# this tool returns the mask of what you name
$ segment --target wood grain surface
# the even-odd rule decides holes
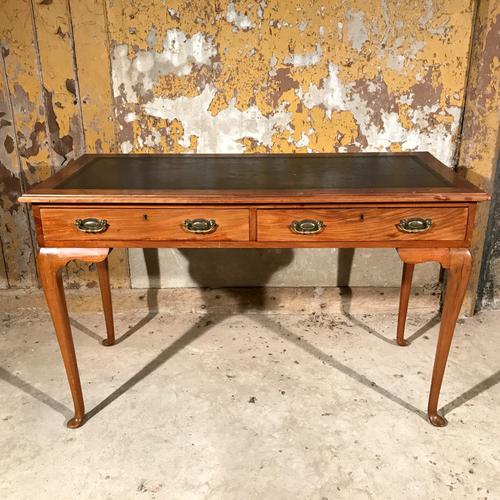
[[[465,238],[468,213],[467,208],[393,208],[319,209],[288,209],[258,210],[257,215],[258,226],[257,237],[259,241],[373,241],[394,240],[413,241],[436,240],[461,240]],[[306,235],[292,233],[289,226],[293,220],[313,219],[322,221],[325,225],[325,229],[321,233]],[[406,233],[397,229],[397,225],[402,219],[415,217],[432,220],[432,227],[424,233]]]
[[[90,240],[99,241],[115,240],[130,241],[146,240],[153,241],[169,240],[174,241],[249,241],[249,212],[245,209],[218,209],[201,207],[195,208],[172,209],[168,208],[102,208],[98,207],[80,208],[45,208],[40,211],[42,229],[45,239],[79,243]],[[187,219],[197,218],[214,219],[219,227],[211,234],[196,234],[186,231],[183,227],[183,222]],[[99,233],[88,233],[82,232],[75,227],[75,219],[95,218],[107,220],[108,226],[105,232]]]

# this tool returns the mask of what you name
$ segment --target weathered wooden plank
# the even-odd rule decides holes
[[[33,33],[31,5],[30,0],[18,0],[16,1],[0,2],[0,17],[2,21],[0,25],[3,55],[16,131],[17,146],[21,162],[21,169],[23,181],[28,186],[41,181],[51,175],[52,171],[49,160],[49,149],[46,131],[45,114],[39,73],[37,64],[38,58]]]
[[[117,151],[109,52],[109,46],[105,11],[103,0],[90,0],[83,2],[79,0],[70,0],[69,2],[73,32],[78,84],[79,84],[86,152],[112,152]],[[110,254],[109,261],[111,279],[114,287],[120,287],[129,286],[128,255],[126,249],[118,249]],[[92,286],[95,280],[95,275],[88,272],[88,267],[83,265],[71,265],[69,275],[69,286]]]
[[[81,107],[85,137],[85,146],[86,152],[106,153],[116,151],[116,142],[115,123],[113,113],[113,101],[111,81],[108,40],[104,7],[102,0],[88,0],[84,2],[77,0],[70,0],[70,9],[73,28],[78,80],[81,98]]]
[[[79,87],[79,83],[76,72],[73,31],[68,0],[54,0],[49,2],[34,2],[34,19],[37,36],[43,84],[43,89],[48,127],[54,168],[57,170],[71,159],[77,157],[84,152],[84,132],[82,117]],[[93,287],[97,284],[95,274],[89,271],[90,265],[82,262],[74,262],[67,266],[68,272],[66,284],[71,287],[89,286]]]
[[[75,70],[73,47],[73,36],[67,0],[33,1],[34,20],[37,37],[47,121],[54,166],[56,170],[70,159],[81,155],[84,151],[84,140],[80,106],[79,90]]]
[[[23,183],[20,158],[18,154],[18,145],[27,167],[31,167],[29,162],[32,156],[39,157],[39,140],[44,137],[44,125],[39,120],[38,113],[34,110],[35,104],[29,94],[24,92],[27,80],[30,88],[35,90],[32,96],[37,97],[33,67],[27,58],[34,54],[30,49],[31,18],[28,4],[21,4],[13,7],[21,17],[15,21],[22,23],[24,32],[20,34],[8,30],[9,26],[8,22],[2,27],[2,55],[0,65],[0,229],[3,254],[2,258],[8,283],[12,287],[32,287],[37,285],[37,278],[35,266],[29,215],[26,206],[16,201],[22,191]],[[7,66],[11,71],[9,78],[16,93],[13,97],[18,111],[22,110],[27,111],[26,116],[19,116],[19,128],[17,135],[12,114],[11,96],[9,91],[6,70]],[[2,19],[11,19],[11,12],[7,12],[5,3],[2,7]],[[31,170],[28,175],[30,180],[36,179],[36,175]]]
[[[9,283],[13,287],[28,287],[35,286],[37,282],[33,252],[29,219],[26,205],[18,203],[17,199],[22,191],[22,185],[15,137],[15,133],[5,75],[3,59],[0,66],[0,232],[2,240],[4,262]]]

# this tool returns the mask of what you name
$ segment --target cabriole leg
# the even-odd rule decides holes
[[[470,252],[466,249],[451,249],[449,267],[439,335],[436,350],[428,407],[428,418],[433,425],[440,427],[447,425],[447,420],[442,416],[438,414],[438,402],[447,360],[456,324],[463,301],[471,269],[471,257]]]
[[[428,406],[428,417],[432,425],[440,427],[447,425],[447,420],[442,416],[438,414],[439,397],[448,356],[456,324],[463,301],[470,274],[472,261],[470,251],[466,248],[430,248],[426,249],[402,248],[397,250],[404,263],[412,265],[428,261],[438,261],[442,267],[448,270],[448,274],[439,334],[436,349]]]
[[[85,410],[77,362],[62,281],[62,270],[67,263],[72,260],[82,260],[96,263],[106,259],[109,249],[80,249],[58,248],[41,248],[37,258],[37,263],[40,277],[60,348],[74,404],[74,417],[67,422],[67,427],[72,428],[80,427],[85,422]]]

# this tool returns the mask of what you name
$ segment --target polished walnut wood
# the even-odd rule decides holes
[[[322,248],[395,247],[404,263],[396,340],[399,345],[405,345],[404,332],[414,266],[420,262],[437,261],[448,273],[441,326],[437,345],[428,406],[429,421],[436,426],[446,425],[446,419],[438,413],[438,400],[454,330],[471,268],[470,246],[477,202],[488,199],[487,194],[448,169],[428,153],[362,153],[354,154],[274,155],[84,155],[23,195],[19,200],[32,203],[38,244],[41,248],[38,258],[39,271],[61,350],[75,406],[75,416],[68,423],[69,428],[82,425],[85,415],[80,380],[62,286],[61,270],[71,259],[96,263],[103,302],[107,335],[105,346],[115,342],[107,259],[108,249],[116,247],[231,248]],[[194,219],[213,220],[216,225],[204,234],[191,232],[185,221]],[[403,219],[419,218],[419,232],[406,232],[401,224]],[[95,219],[90,226],[74,222],[78,220]],[[91,227],[99,232],[85,232]]]
[[[125,204],[118,208],[114,204],[84,205],[77,208],[70,205],[33,205],[39,246],[72,247],[77,240],[79,246],[136,247],[219,248],[221,238],[229,248],[338,247],[418,247],[439,246],[441,240],[446,239],[446,246],[461,247],[470,243],[475,204],[441,203],[437,204],[420,203],[417,209],[415,204],[398,204],[397,208],[389,204],[379,204],[378,208],[365,204],[329,204],[336,209],[314,204],[289,204],[284,211],[289,218],[273,222],[272,230],[283,231],[290,237],[265,240],[257,237],[259,220],[261,231],[266,228],[266,214],[281,214],[284,210],[274,209],[272,205],[229,205],[221,213],[226,214],[230,206],[239,216],[229,213],[225,216],[218,215],[221,211],[220,205],[201,205],[194,209],[192,205],[175,206],[180,210],[160,208],[156,205],[143,204],[139,207]],[[335,233],[339,239],[320,237],[296,237],[288,228],[290,221],[325,212],[332,215],[326,234]],[[192,218],[204,215],[223,223],[216,233],[196,237],[182,229],[182,222],[188,215]],[[402,216],[418,216],[434,216],[432,229],[424,233],[403,233],[396,228]],[[105,218],[109,224],[105,232],[95,234],[79,232],[73,223],[76,219],[86,217]],[[181,214],[173,225],[168,213]],[[381,226],[385,229],[386,237],[378,236]],[[369,230],[374,223],[378,230]],[[130,226],[126,225],[128,220],[132,222]],[[350,219],[338,216],[343,214]],[[230,233],[224,236],[226,230]]]
[[[425,240],[443,240],[461,241],[465,239],[468,214],[467,208],[458,207],[454,208],[431,207],[421,208],[381,208],[362,207],[354,209],[287,209],[257,210],[257,240],[262,241],[304,241],[304,235],[294,234],[290,228],[290,224],[295,220],[311,219],[320,221],[324,223],[324,230],[317,234],[306,236],[313,241],[351,241],[356,240],[362,242],[392,240],[418,241]],[[397,226],[403,218],[419,217],[432,219],[432,225],[429,230],[421,233],[408,233],[398,230]]]
[[[88,240],[102,241],[104,246],[110,246],[105,242],[119,240],[124,242],[139,241],[147,239],[151,241],[249,241],[249,211],[245,209],[227,209],[200,207],[196,208],[113,208],[93,206],[82,208],[41,208],[40,215],[44,238],[56,242],[73,242],[77,244]],[[213,233],[205,234],[190,233],[183,228],[184,221],[198,218],[211,219],[216,222],[217,228]],[[100,233],[88,233],[82,232],[75,227],[75,220],[87,218],[105,219],[107,223],[107,229]]]

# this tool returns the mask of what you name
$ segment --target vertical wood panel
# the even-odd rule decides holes
[[[41,86],[37,63],[38,59],[33,31],[31,5],[29,0],[18,0],[14,2],[0,2],[0,16],[2,20],[0,24],[4,60],[14,119],[18,149],[21,161],[21,171],[26,187],[45,179],[52,174],[49,158],[49,149],[46,131],[45,116]]]
[[[458,169],[469,180],[492,194],[499,153],[500,135],[499,113],[500,105],[499,83],[500,79],[500,66],[498,62],[500,43],[498,34],[500,29],[500,5],[497,0],[479,0],[473,36],[473,42],[469,66],[469,78],[467,88],[467,97],[463,121],[462,136]],[[480,203],[476,212],[475,228],[472,240],[471,249],[474,259],[471,275],[462,310],[467,314],[473,314],[478,304],[476,305],[485,237],[487,232],[490,203]]]
[[[81,98],[81,106],[85,136],[85,143],[86,151],[90,153],[105,153],[117,151],[110,64],[109,57],[109,46],[105,12],[103,0],[70,0],[70,10],[73,29],[78,78]],[[122,287],[129,286],[128,254],[126,249],[117,249],[110,254],[109,261],[111,279],[114,287]],[[85,280],[84,272],[80,271],[76,274],[80,281]]]
[[[37,282],[31,231],[27,207],[17,202],[17,198],[25,184],[34,183],[48,176],[51,172],[48,162],[48,152],[43,115],[43,109],[36,63],[36,53],[34,49],[31,10],[29,2],[21,1],[1,4],[1,30],[2,58],[0,73],[0,181],[1,185],[0,213],[3,253],[7,278],[11,287],[29,287],[36,286]]]
[[[15,136],[15,131],[11,111],[4,68],[3,59],[0,65],[0,232],[2,241],[5,269],[10,285],[14,287],[30,287],[35,286],[37,282],[31,241],[31,232],[26,204],[21,204],[16,200],[22,191],[22,185]]]
[[[73,39],[67,1],[63,0],[42,1],[34,0],[33,4],[34,12],[34,19],[39,51],[43,85],[43,89],[51,148],[53,152],[54,168],[57,169],[69,160],[82,154],[84,150],[84,140],[80,109],[78,82],[75,73],[73,47]]]
[[[116,151],[116,138],[113,111],[113,100],[111,88],[111,78],[108,41],[104,8],[102,0],[88,0],[84,2],[80,0],[70,0],[70,7],[73,29],[78,78],[80,90],[86,152],[106,153]]]
[[[56,170],[73,158],[77,157],[85,151],[84,129],[82,119],[79,83],[76,72],[73,31],[68,0],[53,0],[49,2],[34,0],[33,4],[35,25],[38,43],[43,83],[43,89],[48,127],[54,165]],[[95,273],[90,271],[90,265],[82,262],[72,262],[67,267],[67,272],[66,286],[77,288],[83,286],[93,287],[97,285]]]

